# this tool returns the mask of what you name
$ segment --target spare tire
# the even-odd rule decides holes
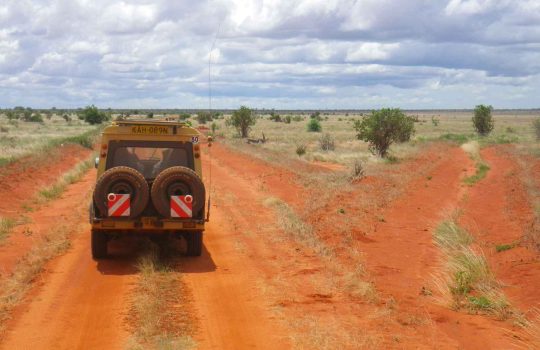
[[[200,177],[192,170],[186,167],[181,166],[169,167],[163,171],[156,177],[151,190],[151,196],[153,204],[158,213],[164,217],[170,217],[170,197],[173,195],[191,195],[193,198],[192,207],[193,217],[198,217],[200,210],[204,208],[205,202],[205,187]]]
[[[130,194],[130,218],[134,218],[141,214],[148,204],[149,196],[149,187],[147,182],[143,175],[133,168],[122,166],[118,166],[110,169],[103,173],[97,181],[93,195],[93,199],[102,217],[108,216],[108,202],[107,197],[109,193],[122,194]]]

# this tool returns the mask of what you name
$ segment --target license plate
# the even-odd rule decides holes
[[[165,126],[148,126],[141,125],[137,126],[132,126],[131,130],[133,134],[138,134],[157,135],[168,135],[170,134],[169,129],[169,127]]]
[[[144,226],[152,226],[157,218],[153,217],[142,217],[141,220]]]

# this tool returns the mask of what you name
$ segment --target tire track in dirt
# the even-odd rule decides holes
[[[475,349],[484,348],[509,348],[516,345],[511,331],[519,331],[507,323],[480,315],[471,315],[453,311],[441,305],[430,294],[438,295],[433,279],[440,267],[441,256],[433,241],[433,232],[437,225],[461,206],[462,199],[468,196],[469,189],[460,182],[465,170],[470,171],[473,167],[472,163],[460,149],[456,148],[446,153],[443,160],[432,172],[430,180],[420,178],[413,181],[405,193],[392,203],[383,213],[384,221],[377,224],[377,230],[370,242],[363,247],[367,264],[379,293],[387,300],[395,301],[398,318],[413,315],[428,315],[433,335],[434,347]],[[408,333],[412,342],[422,344],[422,339],[428,339],[425,330],[420,330],[416,335]]]
[[[116,260],[97,263],[91,259],[89,252],[89,225],[80,225],[73,247],[67,254],[55,260],[47,269],[47,275],[43,277],[42,285],[27,298],[27,304],[18,308],[4,340],[0,345],[1,349],[122,349],[129,334],[123,324],[128,305],[126,297],[133,284],[136,272],[130,259],[120,262]]]
[[[87,217],[88,202],[83,202],[82,198],[87,198],[91,192],[95,181],[96,174],[93,169],[83,176],[81,180],[67,187],[66,191],[62,194],[60,199],[49,202],[39,206],[35,211],[31,211],[24,214],[28,219],[28,223],[16,226],[8,238],[4,240],[0,246],[0,277],[11,273],[15,264],[39,239],[49,231],[59,225],[76,226],[82,217],[85,221]],[[5,195],[10,199],[11,193]]]
[[[32,229],[35,234],[43,234],[60,226],[67,226],[71,232],[72,246],[67,253],[46,264],[44,273],[40,274],[34,287],[20,305],[16,306],[0,344],[0,349],[29,349],[33,348],[54,349],[121,349],[129,335],[123,324],[128,301],[127,296],[135,277],[132,252],[122,253],[126,248],[111,247],[120,256],[116,259],[97,263],[91,259],[89,248],[90,244],[90,227],[87,222],[88,206],[96,171],[90,171],[80,182],[70,185],[65,193],[57,200],[50,202],[32,214]],[[6,247],[13,255],[0,254],[0,258],[9,262],[13,265],[17,254],[21,256],[32,247],[34,240],[14,233],[14,237]]]
[[[228,167],[232,154],[223,151],[220,145],[213,145],[212,175],[212,190],[214,195],[210,222],[206,226],[203,255],[199,258],[187,259],[181,263],[184,280],[190,288],[198,322],[198,332],[196,338],[200,349],[283,349],[288,348],[286,333],[269,310],[269,304],[256,285],[260,279],[263,267],[255,261],[267,252],[263,243],[248,246],[251,252],[259,251],[258,254],[248,256],[240,253],[247,241],[245,237],[251,233],[241,230],[247,226],[255,230],[258,225],[273,225],[270,211],[261,205],[261,194],[254,188],[254,184],[235,176],[235,172]],[[205,169],[210,162],[205,158]]]
[[[485,148],[481,152],[481,156],[489,165],[491,169],[485,178],[470,189],[468,198],[464,204],[464,223],[469,230],[479,241],[496,275],[503,283],[503,290],[513,304],[526,313],[535,308],[540,308],[540,302],[538,298],[540,287],[540,255],[534,247],[527,246],[525,236],[533,233],[528,230],[534,230],[534,214],[528,201],[522,178],[518,164],[507,149],[508,145]],[[496,252],[496,245],[516,245],[507,251]],[[533,176],[540,179],[540,173],[536,172]]]

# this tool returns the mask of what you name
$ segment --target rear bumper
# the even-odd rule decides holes
[[[204,220],[174,220],[168,219],[146,218],[129,220],[115,219],[108,219],[93,218],[91,221],[92,229],[96,229],[106,231],[134,231],[134,233],[143,231],[153,233],[171,232],[184,231],[204,231]]]

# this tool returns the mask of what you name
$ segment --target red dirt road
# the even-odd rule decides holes
[[[496,151],[486,150],[483,155],[492,168],[487,177],[471,189],[462,185],[462,178],[474,165],[458,147],[447,147],[442,158],[438,148],[429,149],[415,158],[386,168],[403,175],[403,184],[396,175],[390,180],[367,179],[337,191],[333,196],[323,197],[324,184],[306,185],[298,173],[233,151],[217,143],[212,149],[212,213],[205,235],[205,249],[201,258],[181,258],[182,279],[190,290],[189,309],[194,311],[196,332],[192,335],[201,349],[369,348],[439,348],[448,349],[511,348],[517,344],[515,336],[527,342],[529,338],[507,321],[498,321],[489,316],[452,311],[438,302],[432,278],[442,266],[441,257],[432,240],[433,229],[452,212],[463,207],[464,223],[469,216],[474,217],[480,246],[492,249],[494,243],[514,241],[529,218],[530,206],[524,201],[521,185],[512,182],[504,171],[508,166]],[[51,261],[24,302],[16,308],[0,342],[0,349],[122,349],[130,336],[126,319],[137,274],[134,264],[138,254],[129,242],[114,242],[113,258],[97,263],[90,258],[86,209],[95,174],[91,172],[80,182],[70,186],[62,198],[31,214],[35,231],[45,232],[64,222],[72,229],[72,247],[66,254]],[[521,264],[497,265],[500,260],[490,260],[496,272],[506,284],[512,303],[523,311],[535,305],[529,292],[513,292],[539,279],[534,275],[513,273],[506,275],[506,266],[521,269]],[[269,197],[281,198],[312,231],[318,246],[295,240],[279,220],[276,210],[263,204]],[[489,209],[503,214],[496,220],[507,221],[504,212],[514,218],[512,230],[498,230],[493,236],[487,235],[500,223],[480,220],[489,215],[484,211],[480,195],[486,191],[493,192],[495,206]],[[377,295],[370,300],[352,295],[344,285],[358,278],[371,282]],[[518,248],[504,253],[515,262],[525,250]],[[302,171],[333,171],[326,168],[301,164]],[[15,261],[14,257],[0,249],[0,261]],[[13,249],[22,256],[31,243]],[[348,277],[361,265],[365,271],[354,278]],[[331,201],[314,207],[313,202],[322,198]],[[316,251],[321,244],[328,248],[328,253]],[[497,206],[499,195],[508,200]],[[203,168],[208,176],[208,157]],[[399,192],[392,186],[403,185]],[[336,214],[340,207],[345,214]],[[51,210],[57,215],[48,217]]]
[[[486,149],[481,152],[483,159],[489,164],[491,169],[484,180],[479,183],[470,190],[469,197],[464,206],[465,216],[465,221],[470,231],[482,242],[484,250],[495,272],[503,283],[503,290],[513,303],[520,307],[525,312],[540,307],[540,255],[536,247],[532,247],[527,244],[527,235],[532,234],[540,236],[539,228],[534,226],[534,213],[528,201],[526,190],[522,181],[523,176],[516,161],[505,147],[500,146]],[[506,245],[516,245],[507,251],[497,252],[496,246]],[[540,179],[540,168],[536,166],[535,178]]]

